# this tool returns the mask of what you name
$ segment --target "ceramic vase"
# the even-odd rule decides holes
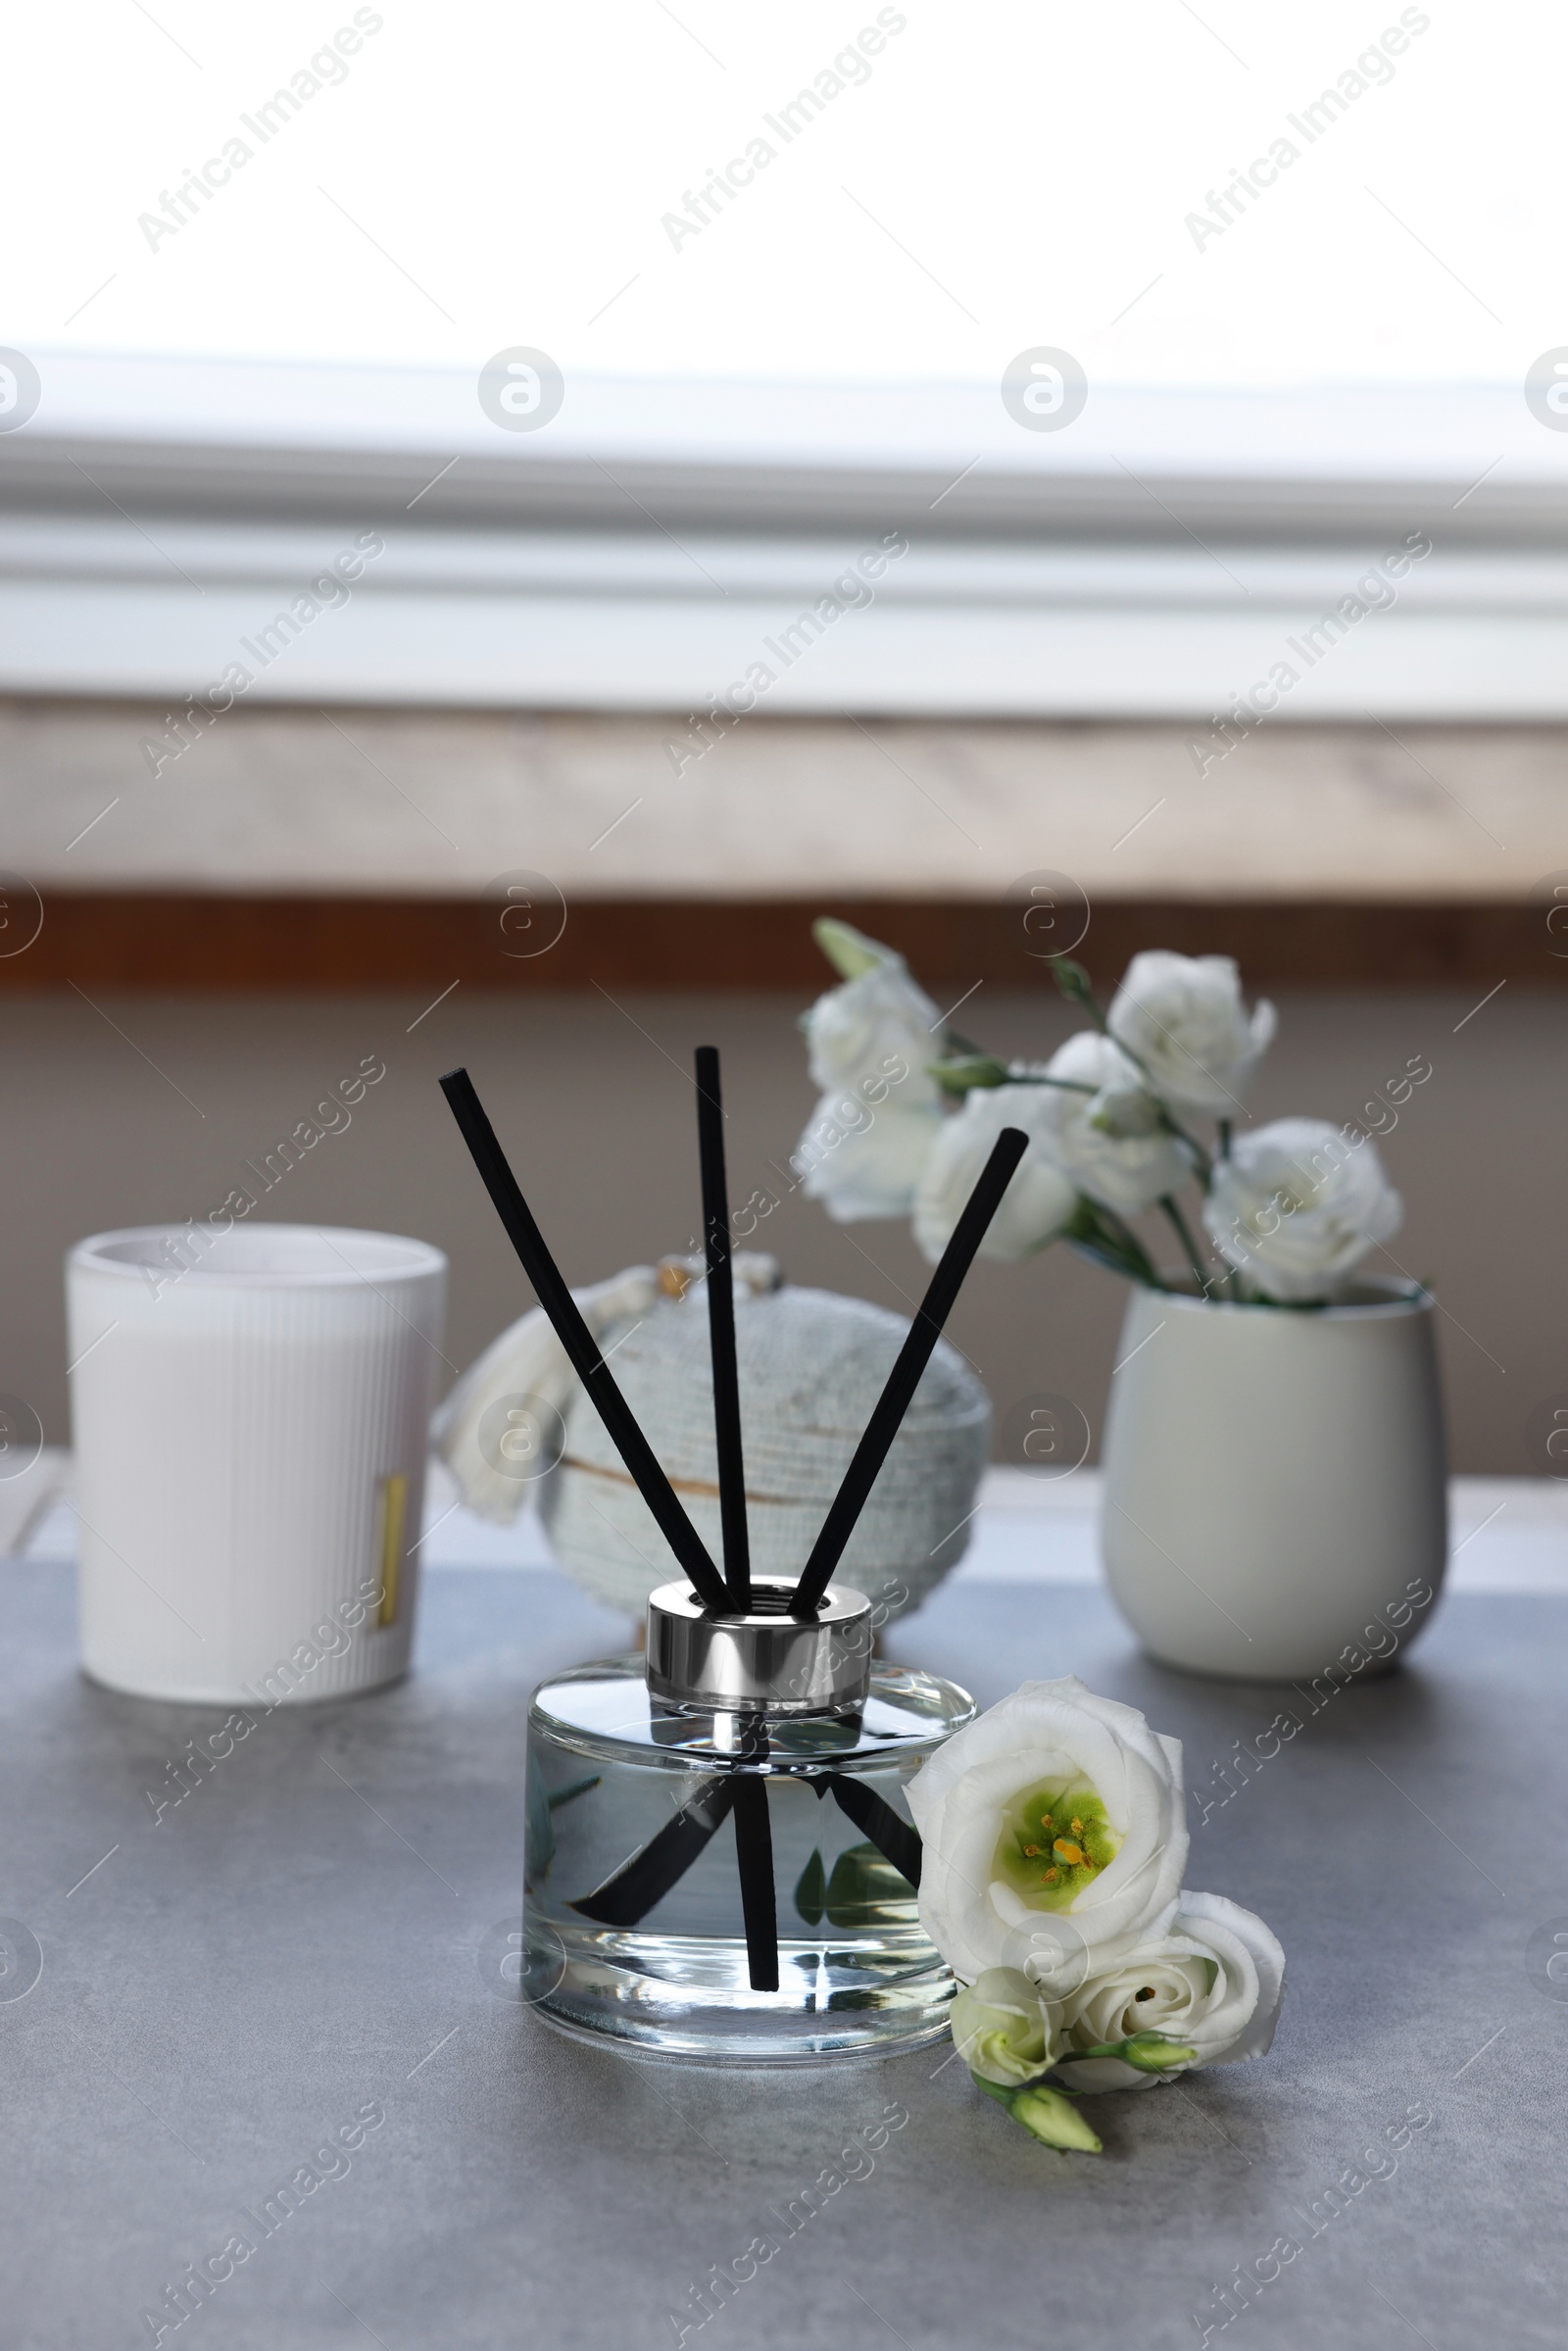
[[[1139,1289],[1128,1303],[1112,1384],[1103,1447],[1102,1555],[1111,1595],[1151,1655],[1170,1665],[1230,1678],[1297,1683],[1374,1668],[1405,1650],[1442,1590],[1447,1540],[1445,1444],[1430,1293],[1407,1285],[1366,1279],[1326,1308],[1287,1309]]]

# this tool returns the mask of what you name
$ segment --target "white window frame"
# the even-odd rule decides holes
[[[250,671],[247,701],[703,712],[718,701],[774,713],[1212,720],[1235,707],[1281,719],[1560,720],[1568,716],[1568,438],[1540,425],[1520,393],[1488,387],[1259,393],[1098,392],[1067,430],[1025,431],[984,386],[776,386],[571,378],[560,414],[538,432],[499,429],[462,373],[69,355],[42,356],[38,412],[0,441],[0,691],[179,701],[207,694],[233,662]],[[335,561],[345,589],[313,618],[296,602]],[[1390,560],[1415,538],[1431,545],[1401,569]]]

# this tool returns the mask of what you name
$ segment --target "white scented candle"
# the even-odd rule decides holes
[[[75,1245],[67,1261],[83,1669],[98,1682],[145,1696],[200,1702],[309,1702],[376,1687],[407,1671],[414,1624],[427,1435],[444,1317],[447,1258],[425,1243],[371,1232],[264,1223],[216,1234],[162,1226],[102,1234]]]

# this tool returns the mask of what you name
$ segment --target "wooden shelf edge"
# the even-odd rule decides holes
[[[314,993],[466,985],[505,991],[590,988],[817,990],[828,974],[809,933],[813,915],[832,912],[899,948],[927,986],[983,981],[1020,989],[1052,984],[1048,948],[1070,949],[1105,987],[1140,948],[1234,955],[1250,988],[1481,988],[1502,981],[1547,989],[1568,985],[1568,935],[1552,936],[1541,904],[1133,899],[1096,902],[1081,939],[1082,909],[1060,908],[1054,931],[1026,933],[1021,906],[992,902],[597,900],[510,911],[492,900],[341,896],[54,892],[0,900],[0,988],[16,992],[76,988],[188,993]]]

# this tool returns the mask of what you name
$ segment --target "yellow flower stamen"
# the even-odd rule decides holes
[[[1066,1908],[1115,1858],[1123,1839],[1104,1816],[1103,1800],[1095,1787],[1074,1777],[1046,1779],[1022,1789],[1004,1809],[994,1858],[994,1874],[1014,1888],[1028,1906],[1047,1912]]]

